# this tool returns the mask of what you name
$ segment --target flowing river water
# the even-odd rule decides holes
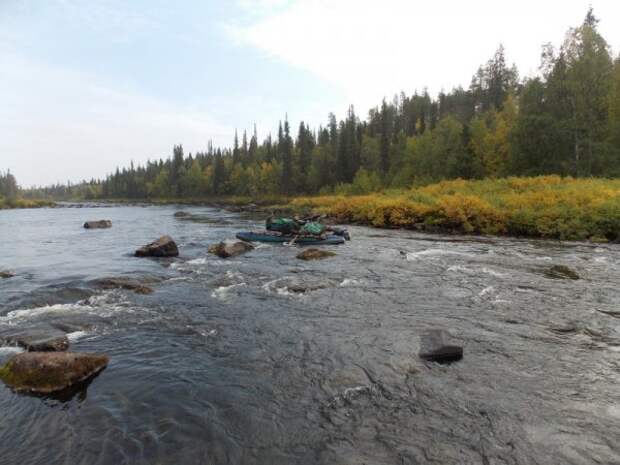
[[[17,273],[14,278],[0,280],[0,331],[53,325],[68,333],[72,350],[102,352],[112,357],[109,366],[85,388],[63,398],[26,396],[0,385],[0,464],[160,464],[620,464],[620,246],[435,235],[351,227],[352,241],[329,248],[338,254],[323,261],[304,262],[295,258],[299,248],[265,244],[244,255],[224,260],[206,253],[209,245],[261,225],[260,218],[206,207],[182,207],[194,215],[191,219],[174,218],[176,206],[103,207],[0,211],[0,268]],[[417,357],[421,334],[434,327],[449,330],[464,346],[464,359],[448,366],[424,362]],[[177,259],[143,259],[131,257],[134,249],[167,233],[180,245]],[[126,289],[102,290],[93,285],[93,279],[121,276],[144,280],[155,292],[143,296]],[[112,219],[111,230],[83,230],[84,220]],[[565,279],[551,270],[559,264],[578,272],[580,279]],[[20,349],[0,346],[0,364]]]

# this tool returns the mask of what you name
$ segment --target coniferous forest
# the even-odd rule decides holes
[[[210,142],[204,152],[185,154],[182,145],[174,146],[171,158],[148,161],[145,165],[120,168],[102,180],[32,189],[23,194],[28,197],[105,199],[198,198],[214,196],[252,196],[342,193],[361,194],[388,188],[402,188],[456,178],[473,179],[556,174],[575,177],[616,177],[620,175],[620,57],[613,57],[610,46],[598,31],[598,20],[590,9],[581,25],[570,29],[559,49],[548,44],[542,47],[540,74],[521,80],[517,68],[508,64],[503,46],[474,73],[469,89],[457,88],[433,98],[425,91],[408,95],[402,93],[372,109],[363,119],[350,107],[345,118],[340,121],[331,113],[325,126],[312,128],[303,122],[293,129],[286,118],[280,122],[276,134],[260,142],[255,129],[236,134],[232,148],[215,147]]]

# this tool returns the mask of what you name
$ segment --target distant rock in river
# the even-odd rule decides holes
[[[314,248],[310,248],[303,251],[298,254],[297,257],[299,259],[308,261],[309,260],[316,260],[331,257],[337,255],[331,251],[318,249]]]
[[[109,359],[106,355],[90,353],[50,352],[26,352],[12,357],[4,366],[0,367],[0,378],[10,387],[19,391],[47,394],[63,390],[85,380],[98,373],[107,366]]]
[[[135,251],[135,257],[175,257],[179,255],[178,248],[176,244],[170,236],[166,235],[153,242],[142,247]]]
[[[579,274],[575,271],[568,267],[563,265],[554,265],[544,271],[545,276],[554,279],[567,279],[576,280],[580,279]]]
[[[111,220],[98,220],[96,221],[88,221],[84,223],[83,227],[87,229],[103,229],[112,227],[112,223]]]
[[[7,279],[15,276],[15,274],[11,272],[7,271],[0,270],[0,279]]]

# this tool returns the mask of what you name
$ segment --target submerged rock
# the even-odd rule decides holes
[[[544,271],[545,276],[554,279],[567,279],[576,280],[581,279],[577,272],[566,266],[562,265],[554,265]]]
[[[46,394],[62,390],[84,381],[98,373],[107,366],[109,359],[106,355],[91,353],[52,352],[26,352],[12,357],[4,366],[0,367],[0,378],[10,387],[18,391]]]
[[[87,229],[101,229],[108,228],[112,227],[112,222],[109,220],[100,220],[96,221],[88,221],[84,223],[83,227]]]
[[[7,271],[0,270],[0,279],[7,279],[15,276],[15,274],[11,272]]]
[[[157,240],[138,249],[134,252],[136,257],[175,257],[179,255],[177,246],[170,236],[166,235],[161,237]]]
[[[431,330],[422,335],[419,355],[421,359],[443,363],[458,361],[463,357],[463,347],[455,342],[451,335],[446,330]]]
[[[337,254],[331,251],[318,249],[314,248],[310,248],[303,251],[298,254],[297,257],[299,259],[308,261],[309,260],[316,260],[331,257]]]
[[[154,292],[153,289],[147,286],[143,283],[134,279],[122,277],[117,277],[115,278],[102,278],[94,281],[94,284],[101,289],[120,289],[131,290],[138,294],[150,294]]]
[[[191,213],[183,211],[176,211],[173,216],[177,218],[187,218],[192,216]]]
[[[4,335],[0,338],[6,345],[16,345],[23,348],[28,351],[35,352],[59,352],[66,351],[69,347],[69,341],[65,333],[53,328],[50,327],[46,328],[34,328],[29,330],[25,330],[17,333]]]
[[[208,249],[209,253],[214,254],[221,258],[227,258],[236,256],[254,249],[254,246],[246,242],[240,241],[236,241],[232,242],[221,242],[217,244],[213,245]]]

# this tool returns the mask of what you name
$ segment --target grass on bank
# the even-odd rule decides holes
[[[54,206],[54,202],[49,200],[37,200],[18,198],[10,198],[0,197],[0,210],[4,209],[27,208],[37,208]]]
[[[471,181],[460,180],[446,181],[407,190],[391,190],[375,194],[351,196],[339,195],[295,198],[287,206],[295,211],[312,211],[329,215],[344,223],[356,223],[388,228],[406,228],[427,231],[538,237],[571,240],[614,241],[620,239],[620,179],[577,179],[554,176],[494,179]]]

